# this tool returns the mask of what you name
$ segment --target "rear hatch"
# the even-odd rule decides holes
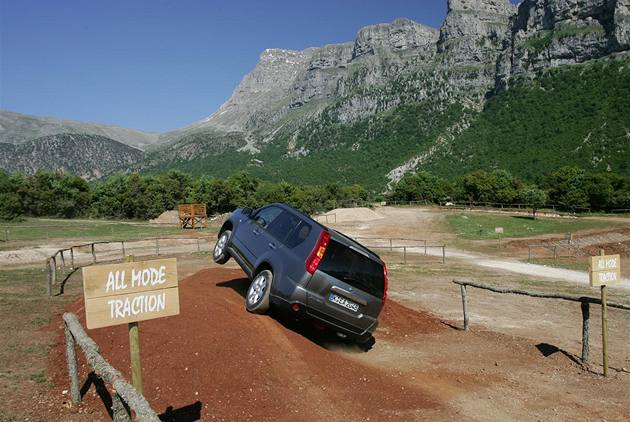
[[[362,334],[376,323],[379,314],[382,308],[386,287],[384,267],[379,257],[348,239],[340,236],[335,232],[330,240],[323,256],[307,287],[307,311],[317,317],[325,319],[356,334]]]

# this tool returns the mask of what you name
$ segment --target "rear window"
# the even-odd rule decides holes
[[[321,271],[371,295],[381,298],[384,293],[384,279],[383,268],[381,264],[356,251],[333,240],[332,239],[318,268]]]

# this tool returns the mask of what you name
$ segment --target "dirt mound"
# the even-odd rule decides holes
[[[326,213],[328,216],[328,223],[359,222],[371,221],[385,218],[373,210],[363,207],[357,208],[337,208]],[[315,218],[321,222],[325,220],[320,216]]]
[[[159,216],[155,219],[148,220],[150,224],[175,225],[179,225],[179,215],[178,211],[174,210],[164,212]]]
[[[180,315],[140,323],[140,331],[145,395],[156,411],[165,412],[170,407],[172,413],[198,412],[202,420],[213,418],[221,420],[286,420],[298,418],[313,420],[357,420],[397,418],[407,413],[437,408],[438,404],[416,385],[403,377],[395,377],[383,370],[365,364],[353,358],[354,352],[333,351],[324,347],[297,326],[278,317],[260,316],[246,313],[242,298],[249,283],[241,271],[221,268],[204,270],[180,281]],[[383,315],[383,326],[387,337],[403,337],[407,331],[432,332],[439,329],[437,320],[425,314],[414,312],[389,300]],[[129,379],[129,355],[126,325],[88,331],[99,346],[105,358]],[[58,343],[51,353],[50,371],[58,390],[67,389],[67,376],[62,332],[59,328]],[[79,409],[98,418],[105,415],[102,400],[90,392]],[[83,318],[83,303],[81,299],[68,308]],[[82,380],[87,379],[87,369],[81,360]]]
[[[388,300],[379,318],[380,325],[379,330],[379,335],[388,340],[400,341],[412,335],[423,334],[430,334],[438,332],[446,328],[444,324],[437,318],[426,312],[412,310],[392,300]]]

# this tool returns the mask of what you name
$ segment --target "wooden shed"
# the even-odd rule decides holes
[[[208,228],[207,208],[206,204],[182,204],[178,206],[180,227],[183,229]]]

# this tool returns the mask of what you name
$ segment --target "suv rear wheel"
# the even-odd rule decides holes
[[[227,250],[227,245],[231,237],[232,232],[229,230],[224,230],[220,235],[215,245],[213,252],[213,259],[216,263],[221,264],[225,264],[230,258],[229,252]]]
[[[269,298],[271,287],[273,280],[273,274],[271,270],[266,269],[257,273],[249,287],[246,296],[246,309],[250,312],[260,314],[265,313],[269,308]]]

